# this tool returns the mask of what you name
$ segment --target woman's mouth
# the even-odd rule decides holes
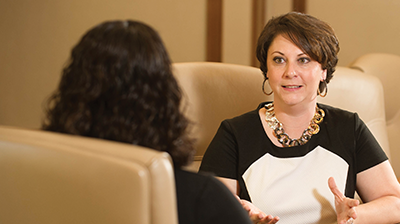
[[[295,89],[303,87],[300,85],[288,85],[286,86],[281,86],[284,88],[291,89]]]

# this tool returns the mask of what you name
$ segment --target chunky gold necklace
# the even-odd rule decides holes
[[[274,131],[273,134],[281,144],[285,147],[290,147],[294,146],[303,145],[307,143],[311,139],[312,135],[314,135],[318,133],[320,129],[318,124],[322,122],[325,115],[324,111],[317,106],[316,107],[316,111],[312,119],[308,128],[304,130],[302,136],[298,139],[291,139],[284,131],[282,123],[276,118],[274,110],[274,103],[270,103],[265,105],[266,111],[266,117],[265,119],[269,127]]]

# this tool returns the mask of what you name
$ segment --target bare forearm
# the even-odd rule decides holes
[[[400,198],[393,196],[387,196],[380,198],[370,202],[362,204],[356,207],[357,214],[357,218],[353,224],[376,224],[383,223],[381,224],[392,223],[400,223]]]

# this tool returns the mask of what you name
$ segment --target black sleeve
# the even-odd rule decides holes
[[[239,202],[229,190],[225,186],[222,182],[210,176],[209,176],[206,184],[203,189],[200,199],[198,202],[198,207],[196,217],[196,223],[219,224],[223,223],[238,224],[252,224],[247,213],[243,208]]]
[[[237,144],[236,139],[230,126],[228,121],[226,120],[221,123],[221,124],[216,134],[207,149],[202,160],[200,168],[200,172],[209,172],[217,176],[234,179],[238,179],[237,176]]]
[[[355,114],[355,122],[356,130],[355,128],[356,136],[356,157],[357,155],[356,162],[357,160],[356,168],[356,172],[359,173],[381,163],[384,161],[388,160],[388,158],[383,150],[371,132],[363,121],[359,118],[357,114]]]

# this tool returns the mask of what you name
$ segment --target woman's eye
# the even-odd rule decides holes
[[[300,58],[299,61],[300,63],[305,64],[311,61],[309,58]]]
[[[275,63],[280,64],[284,62],[284,59],[280,57],[275,57],[273,60]]]

